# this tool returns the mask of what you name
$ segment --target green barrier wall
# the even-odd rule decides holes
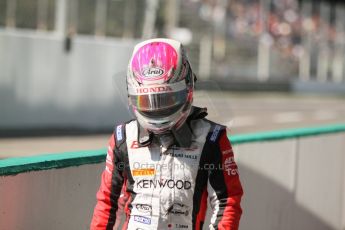
[[[241,205],[243,209],[240,230],[289,230],[293,229],[334,230],[345,230],[345,124],[335,124],[333,125],[230,136],[230,139],[234,146],[234,151],[239,170],[244,193]],[[12,230],[43,229],[88,229],[96,201],[96,193],[99,187],[101,173],[104,169],[105,149],[42,155],[31,157],[0,159],[0,229]],[[208,229],[208,222],[210,218],[210,208],[205,221],[204,229]]]
[[[0,176],[14,175],[31,171],[45,170],[50,169],[84,165],[85,164],[92,164],[99,163],[105,160],[106,153],[106,149],[101,149],[99,150],[89,150],[74,152],[69,152],[52,154],[48,154],[30,157],[11,158],[0,160]],[[332,125],[303,128],[280,130],[278,131],[262,132],[230,136],[229,138],[233,145],[256,142],[274,141],[292,138],[299,138],[327,134],[332,133],[345,132],[345,124],[334,124]]]

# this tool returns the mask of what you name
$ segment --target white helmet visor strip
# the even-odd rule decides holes
[[[186,85],[183,80],[179,82],[171,84],[165,84],[153,85],[134,87],[129,87],[128,91],[130,99],[130,103],[140,112],[145,112],[156,111],[159,117],[159,111],[163,111],[169,109],[177,110],[186,102],[188,93]],[[168,116],[170,114],[165,114]]]

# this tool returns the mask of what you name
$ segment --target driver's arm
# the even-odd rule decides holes
[[[124,182],[124,178],[123,169],[124,166],[120,156],[120,152],[115,146],[115,140],[113,134],[109,141],[109,145],[106,160],[106,167],[102,174],[101,184],[99,189],[97,193],[97,203],[95,207],[91,224],[90,229],[93,230],[99,230],[112,229],[116,221],[117,217],[118,204],[123,202],[118,202]]]
[[[222,130],[217,139],[212,154],[212,161],[216,169],[209,171],[208,192],[211,206],[213,213],[211,219],[210,229],[238,230],[239,224],[242,211],[240,203],[243,192],[240,180],[239,178],[237,166],[234,160],[234,156],[231,145],[227,137],[225,128],[224,130]]]

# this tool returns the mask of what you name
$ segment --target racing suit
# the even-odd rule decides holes
[[[238,229],[242,210],[240,204],[243,192],[231,145],[227,137],[225,127],[205,119],[205,112],[196,108],[197,112],[186,122],[192,133],[191,138],[191,145],[187,147],[182,147],[175,143],[168,148],[162,150],[162,146],[152,138],[146,137],[136,120],[116,126],[114,133],[110,139],[106,160],[106,167],[102,174],[101,184],[97,196],[97,202],[91,224],[91,230],[106,229],[133,229],[137,230],[150,229],[202,229],[204,223],[207,207],[207,197],[209,197],[212,213],[209,229]],[[142,144],[142,139],[146,140],[150,139],[146,144]]]

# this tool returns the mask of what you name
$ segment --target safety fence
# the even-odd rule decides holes
[[[2,111],[0,115],[0,129],[7,130],[29,130],[38,127],[45,129],[63,128],[68,129],[106,129],[118,121],[128,119],[126,91],[126,70],[132,49],[136,41],[130,40],[125,41],[117,39],[105,39],[99,40],[84,36],[76,38],[70,43],[60,37],[47,33],[36,33],[28,31],[5,31],[0,29],[0,100]]]
[[[273,230],[280,229],[306,229],[325,230],[329,229],[344,230],[345,223],[345,124],[335,124],[335,125],[239,135],[229,137],[233,145],[245,194],[243,198],[243,215],[240,229],[248,230],[255,229]],[[104,167],[106,149],[92,151],[84,151],[5,159],[0,161],[0,229],[88,229],[95,201],[95,195],[100,183],[100,174]]]

